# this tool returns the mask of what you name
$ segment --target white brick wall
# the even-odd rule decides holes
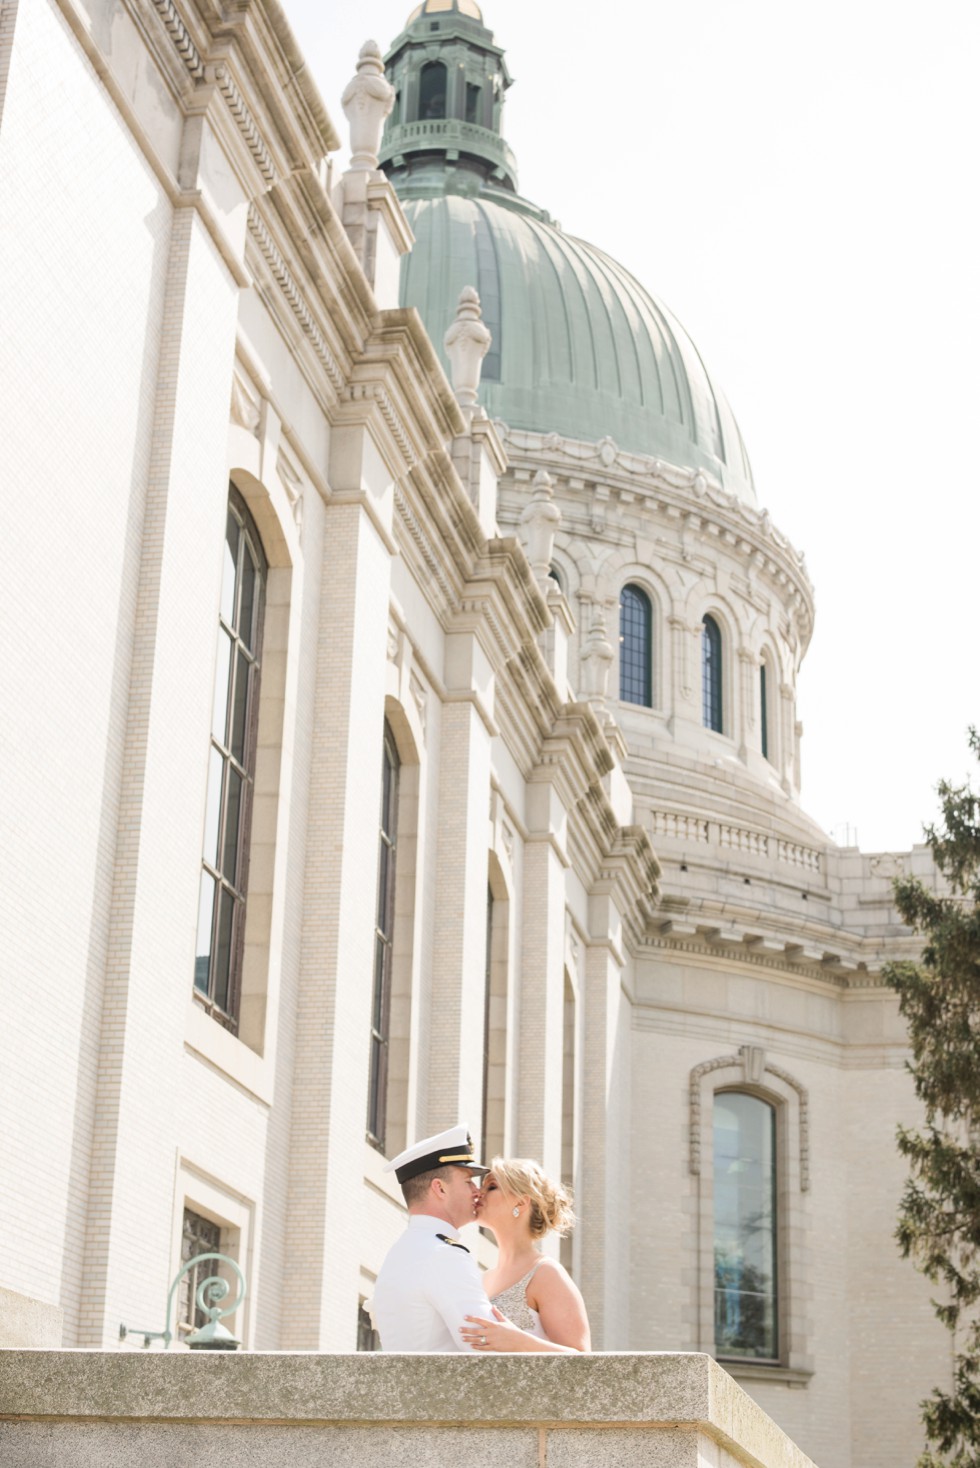
[[[68,1341],[77,1327],[94,1091],[137,584],[171,215],[156,180],[125,136],[63,22],[48,5],[21,5],[0,137],[0,279],[4,392],[0,398],[6,573],[0,590],[4,704],[19,715],[1,720],[5,780],[3,909],[4,1175],[0,1204],[6,1283],[65,1306]]]

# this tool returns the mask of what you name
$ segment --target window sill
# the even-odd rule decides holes
[[[719,1364],[737,1381],[778,1382],[795,1389],[805,1389],[813,1375],[813,1371],[739,1359],[716,1358]]]
[[[190,1003],[184,1042],[187,1050],[212,1066],[238,1086],[262,1102],[271,1106],[273,1099],[273,1074],[268,1060],[256,1053],[204,1011],[192,997]]]

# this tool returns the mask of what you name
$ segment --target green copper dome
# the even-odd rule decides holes
[[[461,289],[475,285],[493,341],[483,365],[480,400],[489,415],[515,427],[588,440],[610,437],[623,449],[710,471],[732,492],[755,504],[750,468],[735,419],[682,326],[625,269],[595,247],[562,233],[553,225],[490,199],[448,195],[406,201],[406,212],[417,243],[403,262],[401,300],[417,308],[439,353]]]
[[[484,361],[479,399],[488,414],[513,427],[593,442],[610,437],[620,449],[713,474],[728,490],[754,506],[755,494],[747,455],[733,415],[683,327],[630,273],[596,247],[563,233],[543,210],[518,195],[516,162],[502,135],[503,95],[511,83],[502,54],[471,0],[424,0],[386,56],[386,70],[398,96],[381,145],[380,162],[400,195],[417,242],[402,264],[401,300],[417,309],[446,366],[442,343],[463,287],[476,286],[493,342]]]

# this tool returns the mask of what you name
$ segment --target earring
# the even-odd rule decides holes
[[[515,1219],[520,1217],[520,1207],[515,1206],[512,1211],[513,1216]]]

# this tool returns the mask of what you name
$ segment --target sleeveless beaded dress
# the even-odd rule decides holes
[[[526,1301],[526,1288],[542,1261],[539,1260],[521,1279],[491,1299],[491,1303],[514,1324],[541,1339],[547,1339],[546,1333],[541,1325],[539,1315]]]

